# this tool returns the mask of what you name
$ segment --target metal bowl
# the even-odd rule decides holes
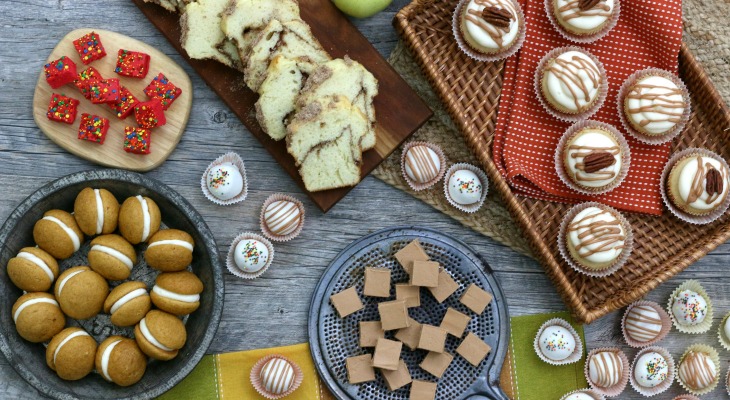
[[[216,332],[222,313],[224,294],[222,266],[213,234],[197,211],[179,194],[164,184],[136,173],[118,170],[97,170],[68,175],[43,187],[24,200],[11,214],[0,230],[0,311],[0,350],[20,375],[43,394],[60,399],[149,399],[160,395],[181,381],[199,362],[208,348]],[[45,345],[27,342],[18,335],[11,314],[12,306],[22,293],[9,279],[5,267],[9,259],[15,256],[21,248],[34,245],[32,233],[34,224],[47,210],[56,209],[72,211],[75,197],[85,187],[106,188],[121,201],[131,196],[142,195],[153,199],[160,208],[163,226],[179,229],[190,233],[196,242],[191,269],[201,279],[205,288],[201,296],[199,309],[186,319],[187,341],[175,359],[165,362],[149,361],[145,375],[137,384],[127,387],[121,387],[106,381],[96,372],[78,381],[63,381],[45,363]],[[109,335],[123,333],[129,336],[131,331],[114,327],[105,314],[81,322],[67,318],[68,325],[82,326],[99,342]],[[141,256],[130,279],[141,280],[151,286],[158,272],[147,267]],[[75,265],[85,265],[89,239],[72,258],[58,262],[62,270]],[[111,288],[122,282],[110,282]],[[144,246],[136,246],[140,253]]]

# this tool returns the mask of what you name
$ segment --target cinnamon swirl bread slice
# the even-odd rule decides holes
[[[289,59],[282,55],[277,55],[270,63],[266,74],[266,78],[259,88],[260,96],[255,106],[257,119],[263,130],[274,140],[280,140],[286,137],[287,133],[286,127],[295,109],[295,104],[304,83],[305,77],[300,68],[297,61]]]

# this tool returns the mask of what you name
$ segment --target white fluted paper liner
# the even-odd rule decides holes
[[[631,386],[640,394],[645,397],[651,397],[661,393],[669,389],[674,380],[675,374],[675,366],[674,361],[670,353],[665,348],[654,346],[642,349],[634,358],[631,365],[630,382]],[[641,356],[650,352],[655,352],[661,355],[666,361],[668,365],[668,373],[666,379],[660,384],[652,388],[640,386],[636,380],[634,375],[635,365],[637,361],[641,358]]]
[[[255,233],[249,232],[244,232],[237,236],[233,241],[229,249],[226,260],[227,269],[234,275],[240,278],[249,280],[257,278],[267,271],[274,258],[274,246],[264,237]],[[260,270],[254,273],[247,273],[237,267],[234,257],[235,249],[238,243],[246,239],[254,239],[264,244],[269,251],[269,257],[264,267]]]
[[[244,201],[247,196],[247,177],[244,163],[241,157],[232,151],[221,156],[208,165],[201,179],[201,188],[206,198],[215,204],[225,206],[235,204]],[[227,163],[231,163],[240,171],[243,181],[243,188],[241,193],[237,196],[228,200],[222,200],[215,197],[210,191],[207,184],[207,177],[209,172],[212,168]]]
[[[617,100],[617,110],[620,121],[624,128],[631,136],[644,143],[651,145],[659,145],[671,141],[684,130],[689,120],[691,113],[691,102],[689,92],[682,80],[675,75],[665,70],[654,68],[648,68],[634,73],[627,78],[622,85],[618,93]],[[671,130],[666,133],[659,135],[651,135],[640,132],[633,127],[627,118],[625,106],[625,100],[632,86],[640,80],[649,76],[658,76],[663,77],[673,82],[682,92],[683,101],[685,102],[686,107],[679,123]]]
[[[689,346],[685,351],[681,357],[677,369],[677,380],[682,387],[693,395],[701,396],[714,390],[718,386],[721,374],[721,366],[718,352],[712,347],[701,343],[697,343]],[[679,373],[679,369],[685,357],[690,352],[695,352],[704,353],[708,355],[710,359],[714,364],[715,368],[715,379],[713,383],[704,389],[699,390],[695,390],[689,387],[681,378]]]
[[[298,236],[301,232],[305,222],[305,209],[302,202],[291,196],[279,193],[275,193],[268,197],[262,205],[260,216],[260,227],[264,236],[274,241],[281,242],[286,242],[291,240]],[[297,206],[300,212],[300,221],[298,226],[292,233],[283,236],[273,233],[269,228],[265,221],[265,211],[269,205],[278,201],[285,201],[293,203]]]
[[[598,393],[608,397],[615,397],[621,394],[627,386],[629,380],[630,368],[629,360],[623,351],[618,348],[598,348],[590,351],[587,355],[584,370],[585,377],[591,388]],[[613,352],[618,354],[622,364],[622,372],[618,383],[610,387],[604,388],[598,386],[593,383],[590,378],[590,360],[598,352]]]
[[[559,233],[557,238],[559,251],[562,257],[571,268],[580,273],[595,278],[601,278],[610,276],[626,264],[633,250],[633,232],[630,224],[621,213],[614,209],[601,203],[593,202],[585,202],[577,205],[570,209],[561,223]],[[620,222],[626,234],[626,238],[624,241],[624,248],[619,256],[610,267],[600,270],[592,270],[581,265],[571,256],[567,243],[568,227],[575,216],[584,210],[590,207],[596,207],[612,213]]]
[[[460,210],[467,213],[473,213],[479,210],[483,204],[488,193],[489,183],[486,173],[477,167],[470,164],[462,163],[457,163],[450,167],[445,174],[443,179],[444,193],[446,198],[451,205]],[[476,203],[468,205],[463,205],[456,202],[451,198],[448,188],[449,179],[456,170],[468,170],[476,174],[481,181],[482,189],[480,200]]]
[[[536,335],[533,343],[534,349],[538,356],[545,362],[551,365],[565,365],[574,363],[578,361],[582,358],[583,349],[583,345],[579,335],[573,327],[566,320],[559,318],[553,318],[542,324]],[[539,339],[544,329],[551,326],[559,326],[565,328],[568,332],[572,334],[575,340],[575,347],[573,352],[570,356],[563,360],[558,361],[549,359],[542,352],[539,343]]]
[[[567,46],[553,49],[544,56],[539,63],[535,73],[534,88],[537,99],[546,111],[552,116],[560,120],[574,123],[589,118],[599,110],[605,101],[608,91],[608,81],[604,66],[597,57],[590,53],[586,50],[576,46]],[[586,55],[595,63],[599,70],[599,74],[602,79],[600,84],[598,96],[592,106],[581,112],[573,114],[568,113],[564,113],[552,107],[542,93],[541,83],[545,67],[549,61],[563,53],[569,51],[578,51]]]
[[[639,300],[628,306],[622,319],[621,325],[623,337],[626,342],[630,347],[637,348],[642,348],[654,345],[665,338],[671,329],[672,321],[670,317],[664,309],[657,303],[644,300]],[[632,309],[637,306],[646,306],[650,307],[656,311],[660,317],[662,323],[662,327],[656,338],[645,342],[641,342],[634,339],[630,336],[626,330],[625,325],[627,317]]]
[[[620,0],[614,0],[614,9],[610,20],[599,29],[592,33],[588,34],[580,35],[572,33],[567,30],[558,22],[553,10],[554,9],[553,4],[554,0],[545,0],[545,7],[546,13],[550,22],[557,32],[566,39],[576,43],[583,44],[592,43],[606,36],[616,25],[619,19],[620,13]]]
[[[517,11],[518,17],[519,31],[515,40],[511,46],[496,53],[490,54],[483,53],[471,47],[463,37],[461,30],[461,21],[464,8],[470,0],[462,0],[457,6],[452,18],[452,33],[459,48],[463,52],[468,56],[476,61],[489,62],[495,62],[509,57],[515,54],[523,45],[526,35],[526,24],[523,12],[520,5],[515,0],[510,0]]]
[[[303,382],[304,376],[303,372],[300,367],[289,359],[283,356],[272,354],[274,355],[269,355],[262,358],[253,366],[250,375],[250,380],[255,390],[264,397],[271,400],[276,400],[288,396],[298,389],[302,382]],[[294,371],[294,380],[290,389],[281,394],[277,395],[272,394],[266,391],[260,376],[261,371],[266,363],[267,362],[274,358],[278,358],[287,361],[292,367]]]
[[[578,389],[580,390],[575,390],[564,395],[560,400],[567,400],[571,395],[580,394],[584,394],[590,396],[595,400],[605,400],[605,397],[599,393],[591,389]]]
[[[427,189],[431,187],[443,178],[443,176],[446,170],[446,159],[442,149],[438,146],[429,142],[413,141],[403,145],[401,160],[401,172],[403,177],[410,187],[415,191],[419,191]],[[440,160],[440,170],[436,177],[429,181],[422,183],[413,180],[407,175],[405,167],[406,155],[410,149],[415,146],[424,146],[434,151]]]
[[[674,216],[683,221],[691,224],[700,225],[710,224],[719,218],[727,211],[730,206],[730,195],[727,195],[725,199],[715,210],[708,214],[703,216],[696,216],[685,212],[678,207],[671,201],[669,193],[668,179],[672,169],[681,159],[689,156],[698,155],[710,157],[720,162],[726,170],[730,171],[730,168],[725,160],[717,154],[706,149],[698,148],[688,148],[673,155],[666,164],[662,173],[660,185],[660,190],[663,201],[666,207]]]
[[[719,326],[718,333],[718,339],[722,347],[726,350],[730,351],[730,338],[727,337],[724,332],[724,327],[730,317],[730,312],[724,316],[724,317],[722,321]]]
[[[687,280],[673,291],[669,299],[667,307],[667,311],[671,318],[674,326],[679,332],[690,334],[699,334],[707,332],[711,328],[712,324],[714,310],[711,299],[705,290],[697,280]],[[705,299],[707,306],[707,312],[702,322],[696,325],[683,325],[679,323],[672,311],[674,300],[678,294],[685,290],[690,290],[695,292]]]
[[[672,400],[702,400],[697,397],[693,395],[688,394],[684,394],[676,397]]]
[[[596,195],[608,193],[619,187],[626,177],[630,168],[631,158],[630,148],[623,135],[614,127],[608,124],[602,122],[591,120],[587,120],[577,122],[567,129],[561,138],[555,152],[555,164],[556,172],[558,176],[564,184],[576,192],[588,195]],[[565,167],[564,156],[565,148],[570,140],[578,133],[587,128],[593,128],[602,130],[608,132],[614,137],[620,148],[622,165],[619,174],[615,180],[609,184],[603,187],[590,188],[578,185],[569,175]]]

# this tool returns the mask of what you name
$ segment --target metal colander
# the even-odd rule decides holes
[[[309,326],[309,340],[313,358],[321,376],[329,388],[338,398],[371,400],[390,399],[409,399],[409,387],[390,392],[379,373],[376,381],[357,385],[348,384],[345,358],[373,352],[359,347],[359,321],[379,320],[378,302],[394,299],[395,293],[393,284],[390,299],[378,299],[362,295],[364,282],[364,268],[371,266],[391,269],[392,284],[407,282],[407,275],[393,255],[413,240],[417,238],[431,259],[440,263],[459,285],[458,290],[440,305],[426,289],[421,289],[421,307],[408,309],[410,317],[422,323],[439,326],[449,306],[473,317],[466,328],[487,342],[493,348],[487,357],[476,368],[455,352],[461,340],[448,335],[445,350],[454,355],[454,360],[438,383],[437,399],[508,399],[497,386],[509,339],[509,325],[506,302],[489,266],[473,251],[460,241],[429,229],[412,227],[408,228],[391,228],[373,233],[354,242],[340,253],[327,268],[317,287],[310,307]],[[355,285],[365,308],[343,319],[339,317],[329,300],[330,296]],[[477,316],[458,301],[468,286],[474,283],[493,294],[494,299],[482,315]],[[428,352],[421,350],[409,351],[404,347],[402,354],[413,379],[434,381],[434,377],[418,366]],[[386,338],[393,339],[394,331],[386,333]]]

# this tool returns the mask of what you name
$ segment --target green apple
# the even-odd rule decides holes
[[[358,18],[366,18],[372,16],[385,9],[393,0],[334,0],[334,4],[342,11],[346,14]]]

